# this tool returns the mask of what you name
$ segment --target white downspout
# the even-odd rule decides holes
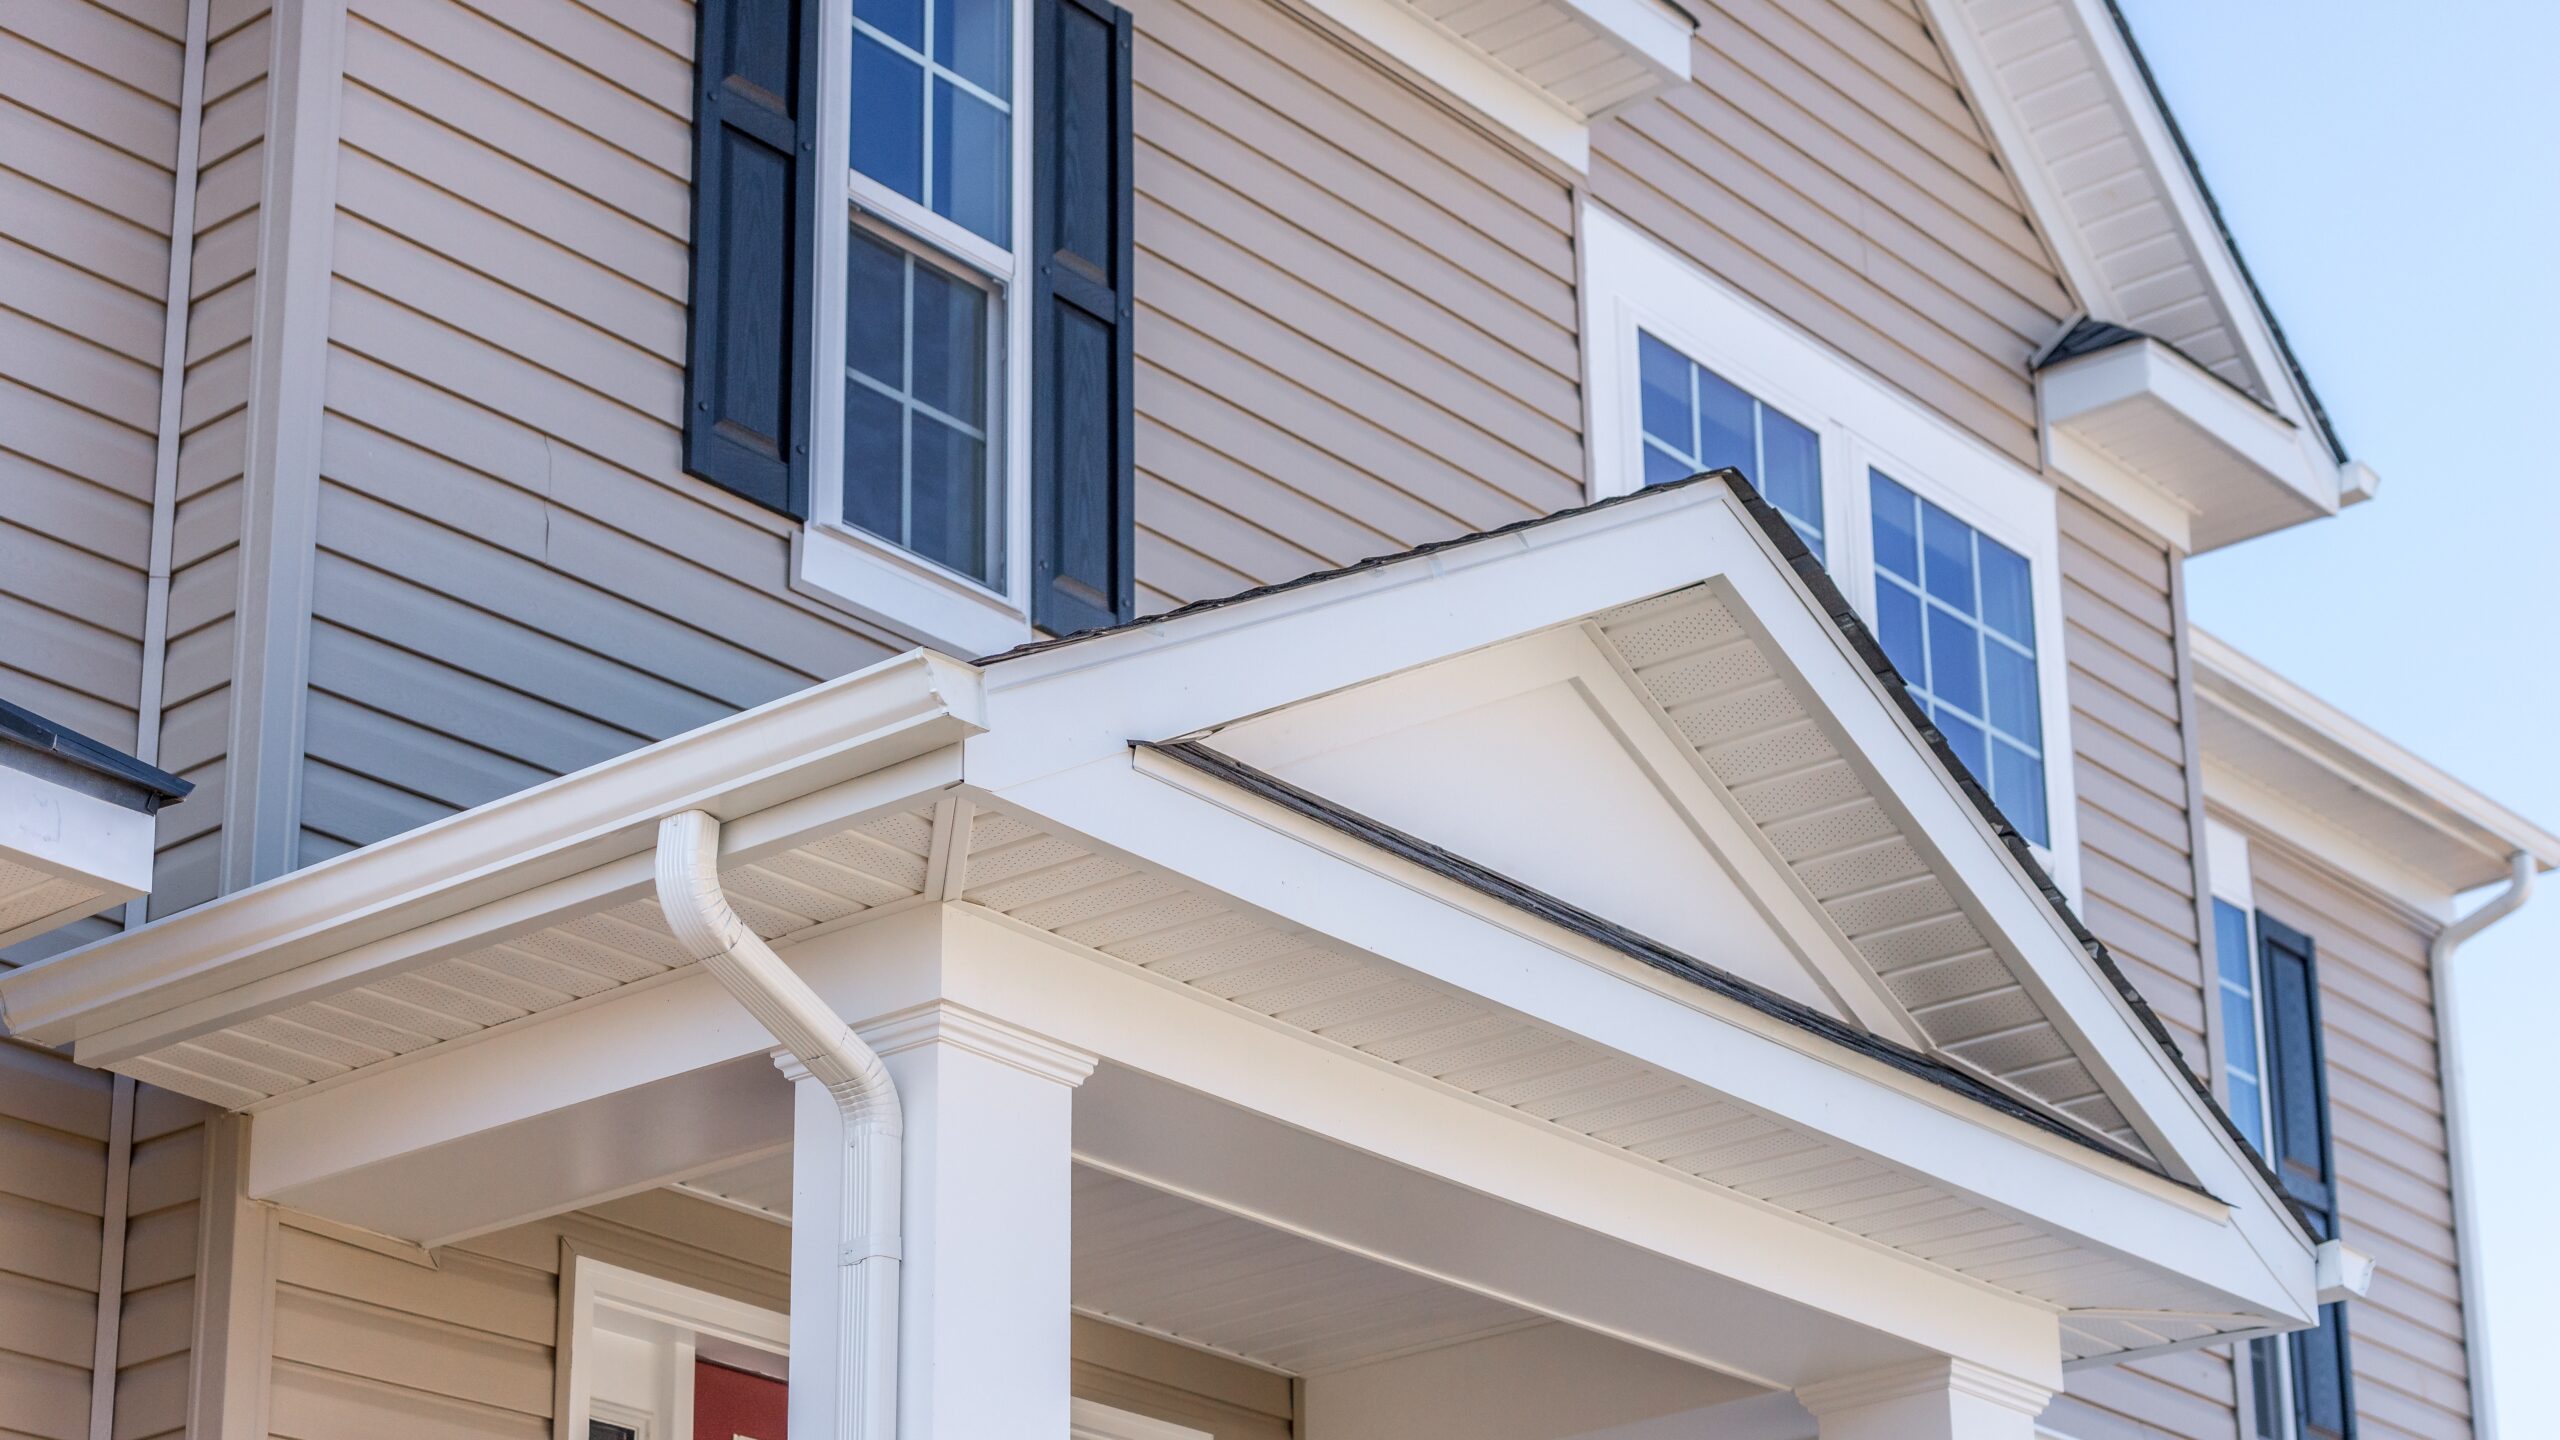
[[[897,1415],[897,1362],[901,1240],[902,1110],[885,1064],[819,995],[743,922],[726,899],[716,865],[721,824],[703,811],[684,811],[661,821],[656,850],[656,886],[660,904],[676,938],[834,1097],[843,1114],[845,1142],[841,1236],[838,1425],[846,1440],[895,1440]]]
[[[2453,1192],[2459,1292],[2470,1381],[2473,1432],[2478,1440],[2495,1440],[2496,1422],[2483,1295],[2484,1279],[2468,1133],[2464,1054],[2459,1043],[2449,964],[2465,941],[2522,906],[2533,893],[2536,861],[2528,851],[2519,850],[2510,856],[2511,876],[2508,887],[2479,907],[2442,928],[2428,947],[2450,1173]]]

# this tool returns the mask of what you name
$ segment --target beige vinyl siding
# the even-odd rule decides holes
[[[2057,269],[1913,0],[1698,0],[1691,83],[1594,127],[1590,194],[1673,249],[2029,467],[2039,464],[2029,360],[2074,309]]]
[[[2058,497],[2064,638],[2081,863],[2081,913],[2164,1022],[2191,1065],[2208,1074],[2212,1061],[2205,1030],[2205,962],[2201,946],[2187,752],[2181,721],[2170,553],[2163,547],[2067,492]],[[2048,1423],[2079,1440],[2168,1434],[2199,1440],[2230,1440],[2237,1428],[2233,1366],[2224,1351],[2196,1351],[2073,1374]]]
[[[120,748],[132,748],[140,698],[141,655],[183,45],[183,6],[168,0],[49,0],[0,8],[0,556],[0,695]]]
[[[2350,1307],[2350,1338],[2361,1434],[2372,1440],[2398,1436],[2465,1437],[2471,1434],[2458,1275],[2427,954],[2433,925],[2310,861],[2272,836],[2253,832],[2250,849],[2255,901],[2266,914],[2311,936],[2316,950],[2343,1238],[2381,1263],[2371,1292]]]
[[[455,1244],[434,1252],[432,1265],[370,1249],[286,1215],[275,1254],[270,1431],[279,1440],[481,1440],[548,1440],[552,1433],[553,1375],[562,1240],[602,1259],[779,1310],[787,1308],[789,1231],[782,1226],[665,1191],[654,1191]]]
[[[1080,1315],[1073,1320],[1071,1392],[1078,1398],[1208,1433],[1216,1440],[1287,1440],[1293,1433],[1293,1385],[1285,1376]]]
[[[1562,182],[1269,0],[1141,0],[1134,4],[1138,609],[1144,613],[1576,504],[1584,488],[1571,196]]]
[[[788,590],[789,524],[680,473],[693,19],[682,0],[586,7],[569,0],[352,0],[347,26],[301,811],[306,864],[867,664],[888,647],[845,617]]]
[[[152,1440],[185,1433],[199,1246],[199,1210],[205,1170],[205,1105],[146,1085],[136,1095],[115,1400],[115,1440]]]
[[[111,1079],[35,1047],[0,1038],[0,1435],[84,1440],[88,1433],[111,1108]]]
[[[182,390],[159,764],[198,786],[186,802],[163,812],[151,913],[162,916],[217,894],[235,653],[232,618],[239,605],[240,514],[257,272],[273,25],[261,0],[213,0],[209,7],[184,386]]]
[[[2084,916],[2168,1027],[2189,1062],[2208,1074],[2212,1059],[2205,1033],[2206,968],[2200,936],[2185,743],[2181,723],[2169,552],[2067,492],[2059,498],[2061,572]]]

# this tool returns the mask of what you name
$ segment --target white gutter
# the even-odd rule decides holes
[[[2470,1381],[2473,1434],[2480,1440],[2496,1440],[2496,1420],[2483,1290],[2485,1282],[2469,1144],[2464,1057],[2459,1041],[2449,965],[2464,942],[2525,904],[2533,892],[2536,864],[2533,853],[2520,849],[2510,856],[2511,877],[2506,888],[2481,906],[2444,927],[2430,943],[2429,954],[2450,1176],[2454,1202],[2459,1292]]]
[[[845,1147],[839,1263],[838,1435],[854,1440],[895,1440],[897,1413],[897,1367],[901,1237],[902,1110],[892,1079],[877,1053],[733,911],[721,886],[717,862],[720,822],[701,810],[688,810],[667,817],[659,824],[655,871],[658,900],[676,938],[834,1097],[843,1114]]]

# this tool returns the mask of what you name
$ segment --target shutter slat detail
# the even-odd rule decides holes
[[[1035,117],[1033,285],[1032,620],[1057,635],[1131,619],[1135,600],[1131,26],[1128,11],[1093,0],[1035,0]]]
[[[801,518],[808,514],[808,440],[815,318],[808,299],[813,292],[817,73],[819,0],[704,0],[699,7],[685,447],[686,471],[770,508]]]

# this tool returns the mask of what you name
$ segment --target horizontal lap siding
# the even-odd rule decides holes
[[[1594,127],[1590,193],[1663,243],[2026,465],[2039,465],[2029,359],[2073,309],[2057,270],[1912,0],[1703,0],[1692,56],[1693,82]]]
[[[547,1440],[551,1436],[560,1254],[563,1236],[619,1264],[777,1309],[787,1303],[789,1233],[787,1228],[666,1192],[651,1192],[445,1247],[431,1269],[286,1223],[280,1234],[275,1266],[271,1432],[277,1440]]]
[[[2436,1440],[2470,1435],[2468,1384],[2427,952],[2432,927],[2302,858],[2276,838],[2254,833],[2250,849],[2256,902],[2267,914],[2311,936],[2318,959],[2343,1239],[2381,1261],[2371,1293],[2350,1307],[2358,1418],[2367,1440],[2412,1436]]]
[[[1215,4],[1141,0],[1134,10],[1139,610],[1150,611],[1565,507],[1584,489],[1571,201],[1565,184],[1268,0]]]
[[[2082,914],[2163,1021],[2190,1063],[2204,1072],[2211,1063],[2205,1032],[2206,972],[2200,940],[2186,762],[2177,681],[2169,553],[2066,492],[2058,501],[2066,665],[2081,854]],[[2236,1429],[2233,1365],[2217,1350],[2075,1373],[2047,1423],[2078,1440],[2169,1434],[2201,1440],[2230,1440]]]
[[[79,1067],[53,1053],[0,1038],[0,1432],[56,1440],[83,1440],[87,1437],[111,1107],[111,1082],[105,1074]]]
[[[682,0],[640,0],[592,8],[565,0],[351,0],[347,25],[302,801],[304,863],[367,843],[856,668],[888,653],[881,640],[788,589],[790,525],[680,473],[693,18]]]
[[[0,558],[0,695],[120,748],[132,748],[140,702],[141,655],[183,45],[177,6],[150,0],[49,0],[0,8]]]
[[[273,26],[265,3],[222,0],[209,8],[184,387],[182,393],[160,763],[198,786],[187,802],[162,812],[152,912],[156,917],[203,901],[218,893],[225,765],[230,739],[235,614],[240,598],[239,547],[257,268]]]
[[[205,1106],[194,1100],[145,1086],[137,1088],[116,1388],[115,1440],[160,1440],[185,1433],[198,1258],[199,1208],[204,1171]]]
[[[2200,934],[2174,643],[2169,554],[2160,546],[2067,493],[2059,501],[2065,646],[2082,859],[2083,914],[2167,1025],[2189,1063],[2206,1072],[2211,1062],[2205,1031],[2206,969]]]

